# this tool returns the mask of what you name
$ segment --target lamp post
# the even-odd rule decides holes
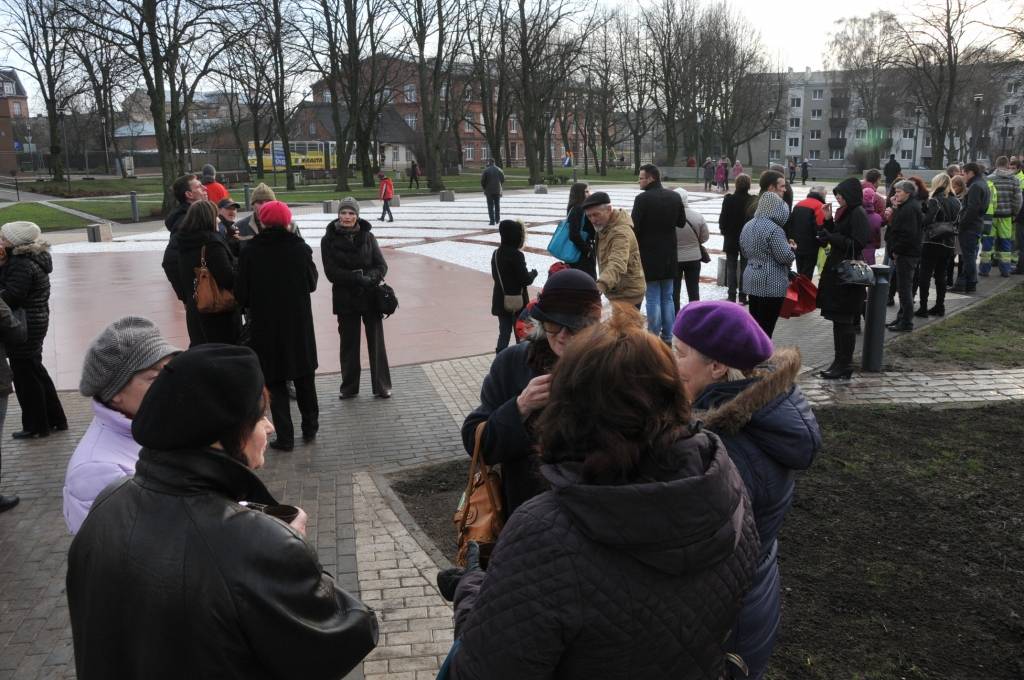
[[[702,114],[699,111],[696,115],[697,131],[697,141],[696,145],[697,155],[697,159],[695,171],[695,182],[699,181],[703,168],[703,162],[699,161],[699,158],[701,154],[701,144],[702,138],[701,129],[703,118]]]
[[[69,157],[69,151],[67,142],[66,123],[69,112],[65,111],[62,114],[62,127],[65,156],[65,174],[69,195],[71,191],[70,162]]]
[[[107,120],[104,115],[99,118],[101,124],[104,148],[105,160],[105,168],[106,174],[111,175],[109,153],[109,149],[106,132],[106,126]]]
[[[912,166],[915,170],[918,165],[918,147],[919,125],[919,121],[924,108],[920,106],[915,106],[914,110],[915,116],[914,141],[913,148]]]
[[[772,136],[774,131],[773,126],[775,113],[775,109],[767,110],[768,122],[768,154],[766,162],[766,168],[771,166],[772,157],[771,159],[772,146]]]
[[[1003,136],[1002,155],[1007,155],[1007,145],[1008,131],[1009,115],[1005,115],[1004,117]]]
[[[980,108],[983,101],[983,94],[974,94],[973,99],[975,106],[975,118],[972,125],[972,136],[971,140],[972,152],[972,160],[976,162],[978,157],[978,137],[977,128],[980,117]]]

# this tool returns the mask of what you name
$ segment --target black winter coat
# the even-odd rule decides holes
[[[959,228],[961,232],[969,232],[979,236],[983,230],[984,217],[988,209],[990,200],[990,190],[984,176],[975,176],[968,186],[966,196],[964,200],[959,222]]]
[[[532,378],[550,372],[556,359],[546,340],[536,342],[525,342],[511,346],[497,354],[481,387],[480,405],[465,418],[461,434],[467,454],[472,455],[476,428],[480,422],[486,422],[482,443],[482,456],[488,465],[501,464],[506,516],[511,515],[519,505],[545,490],[547,485],[538,473],[539,462],[534,449],[536,442],[533,424],[539,413],[534,413],[525,423],[519,414],[516,399]]]
[[[16,337],[27,329],[21,328],[21,323],[7,304],[0,297],[0,396],[10,395],[13,391],[13,375],[8,360],[9,348],[13,346],[12,338]]]
[[[318,364],[310,295],[316,289],[318,273],[312,258],[311,248],[299,236],[284,229],[275,227],[265,229],[255,236],[241,252],[235,286],[235,296],[239,303],[246,308],[251,330],[249,345],[257,354],[267,383],[313,375]]]
[[[676,192],[663,188],[660,182],[655,182],[648,185],[635,199],[631,215],[642,264],[646,281],[668,280],[676,277],[678,268],[676,227],[686,228],[685,212],[681,196]]]
[[[375,287],[386,277],[388,268],[375,238],[370,232],[371,226],[367,220],[357,219],[358,230],[348,235],[336,219],[330,223],[321,242],[321,252],[326,278],[333,284],[332,291],[333,311],[336,315],[359,314],[376,311]],[[355,272],[362,269],[361,275]]]
[[[179,300],[186,302],[192,291],[191,285],[183,288],[180,284],[180,277],[178,273],[178,266],[179,250],[177,236],[177,230],[187,213],[190,205],[186,203],[178,203],[172,210],[165,219],[165,226],[171,234],[162,259],[162,267],[169,282]]]
[[[214,314],[198,312],[194,296],[195,269],[200,266],[202,248],[206,247],[206,265],[215,281],[222,290],[234,291],[237,265],[236,259],[221,235],[216,232],[179,232],[174,235],[178,243],[178,285],[187,293],[185,298],[186,314],[193,318],[188,328],[202,330],[202,337],[190,338],[192,345],[214,342],[232,344],[237,343],[241,327],[241,314],[238,308],[230,311]]]
[[[253,472],[221,452],[210,449],[157,452],[143,448],[134,475],[110,487],[97,497],[68,554],[67,590],[78,680],[209,678],[246,680],[286,678],[333,679],[344,676],[376,645],[377,636],[375,614],[345,592],[322,569],[314,549],[295,530],[268,515],[240,506],[242,500],[271,504],[276,502]]]
[[[824,202],[816,195],[810,195],[798,203],[793,209],[785,227],[787,237],[797,242],[796,254],[801,256],[818,254],[818,247],[817,234],[820,226],[817,221],[817,214]]]
[[[27,328],[27,338],[25,342],[8,348],[8,356],[12,358],[30,358],[41,356],[43,343],[48,331],[49,318],[50,276],[53,269],[48,243],[37,241],[29,244],[18,246],[9,251],[7,263],[0,273],[1,298],[14,310],[24,309]]]
[[[455,634],[462,642],[452,661],[452,678],[459,680],[521,680],[527,678],[557,678],[561,680],[626,679],[717,680],[725,675],[725,639],[736,620],[742,596],[749,586],[756,563],[758,540],[744,484],[717,436],[699,430],[693,435],[677,441],[663,454],[664,468],[644,474],[643,481],[622,485],[590,485],[580,482],[575,463],[542,468],[553,489],[522,505],[505,526],[485,572],[475,571],[461,579],[455,597]]]
[[[504,309],[503,298],[505,294],[514,295],[520,290],[524,308],[529,302],[527,286],[533,283],[538,273],[536,270],[527,271],[525,257],[521,250],[525,241],[525,230],[519,222],[504,221],[499,228],[501,244],[495,251],[491,261],[491,271],[493,283],[491,312],[495,317],[507,314]]]
[[[824,228],[819,234],[819,245],[831,245],[818,285],[817,304],[824,317],[839,323],[857,323],[862,314],[867,289],[862,286],[840,285],[837,266],[844,260],[858,259],[864,248],[871,238],[870,225],[862,204],[863,196],[860,182],[855,178],[848,178],[839,184],[834,191],[838,194],[842,194],[847,204],[838,220],[825,222]]]
[[[728,254],[738,254],[740,250],[739,243],[739,238],[745,223],[749,220],[748,211],[750,196],[748,192],[741,193],[733,192],[724,197],[722,204],[719,221],[720,230],[723,236],[723,251]]]
[[[894,208],[885,237],[886,246],[890,253],[899,256],[920,257],[923,238],[923,225],[924,217],[920,203],[915,197],[911,196],[903,203]]]
[[[940,222],[956,222],[961,208],[959,200],[953,195],[942,195],[938,189],[933,196],[928,200],[922,225],[923,235],[927,238],[931,225]],[[924,256],[924,249],[934,246],[947,249],[946,254],[952,255],[957,235],[951,233],[931,243],[923,243],[922,254]]]
[[[578,206],[568,209],[567,218],[569,225],[569,237],[571,241],[581,252],[580,260],[569,265],[573,268],[588,272],[595,280],[597,276],[596,265],[596,229],[586,216],[585,211]]]

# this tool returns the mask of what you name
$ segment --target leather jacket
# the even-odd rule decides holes
[[[321,568],[315,552],[299,533],[279,520],[238,504],[243,500],[273,504],[274,499],[252,471],[220,451],[212,449],[164,451],[142,450],[135,475],[112,485],[99,496],[71,546],[68,560],[67,591],[79,680],[131,678],[226,678],[235,679],[276,678],[333,679],[343,677],[373,649],[379,637],[375,613],[335,584],[334,579]]]

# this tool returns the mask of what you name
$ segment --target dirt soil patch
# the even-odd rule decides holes
[[[864,680],[898,679],[961,680],[1024,678],[1024,506],[1021,502],[1024,404],[1007,402],[974,409],[836,407],[817,409],[826,447],[813,467],[799,478],[796,500],[779,539],[784,596],[782,629],[768,675],[771,680],[854,678]],[[464,483],[468,459],[417,470],[395,479],[394,488],[418,523],[449,558],[454,552],[451,517]]]

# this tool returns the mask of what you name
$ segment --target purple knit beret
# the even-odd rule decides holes
[[[673,327],[674,336],[707,357],[733,368],[745,371],[750,370],[770,358],[774,350],[772,341],[744,307],[725,301],[696,301],[688,304],[679,311]]]

